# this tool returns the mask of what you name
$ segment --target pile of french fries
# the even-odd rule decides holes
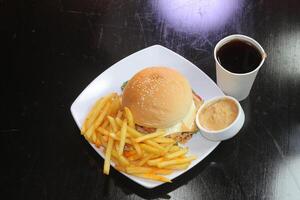
[[[169,175],[175,170],[182,170],[187,168],[193,160],[197,158],[194,156],[187,156],[188,148],[179,147],[173,139],[165,137],[163,131],[157,130],[156,132],[148,134],[144,134],[136,130],[134,119],[131,112],[127,107],[122,108],[121,101],[121,97],[116,93],[111,93],[97,101],[87,116],[81,130],[82,135],[91,143],[99,148],[103,148],[105,155],[103,173],[107,175],[109,174],[111,160],[114,164],[114,167],[118,170],[135,176],[158,181],[166,182],[170,182],[172,181],[162,175]]]

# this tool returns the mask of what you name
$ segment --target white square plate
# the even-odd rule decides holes
[[[172,51],[160,45],[155,45],[139,51],[121,60],[106,70],[90,83],[77,98],[73,103],[71,107],[71,110],[73,117],[80,129],[87,114],[97,99],[112,92],[122,93],[120,88],[123,83],[128,80],[137,72],[149,66],[166,66],[174,68],[183,74],[189,81],[194,91],[205,100],[218,96],[224,95],[214,82],[202,71],[189,61]],[[219,142],[213,142],[206,139],[199,133],[196,133],[192,138],[185,146],[188,146],[190,153],[197,156],[197,159],[192,162],[188,169],[181,171],[177,171],[167,176],[169,179],[173,179],[182,174],[190,169],[202,160],[216,148]],[[152,181],[136,177],[123,173],[123,174],[137,183],[147,188],[153,188],[163,184],[160,182]],[[104,159],[104,155],[102,151],[91,144],[91,145],[100,156]]]

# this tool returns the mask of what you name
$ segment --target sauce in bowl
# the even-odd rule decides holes
[[[238,115],[239,110],[237,105],[233,100],[224,98],[213,102],[202,109],[202,110],[197,117],[202,127],[208,130],[215,131],[221,130],[227,127],[233,123],[237,117]]]

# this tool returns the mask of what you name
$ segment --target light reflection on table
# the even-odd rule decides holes
[[[226,1],[222,0],[212,0],[208,1],[202,0],[192,0],[188,1],[182,0],[174,0],[170,1],[166,0],[161,0],[157,1],[151,1],[154,9],[157,9],[158,16],[165,21],[167,25],[173,28],[177,31],[194,33],[201,32],[206,32],[213,31],[225,26],[231,18],[235,16],[234,14],[239,11],[242,5],[243,0],[230,0]]]

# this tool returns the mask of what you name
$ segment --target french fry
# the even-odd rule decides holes
[[[110,123],[112,127],[114,132],[116,133],[118,131],[118,127],[115,121],[115,119],[110,116],[106,117],[108,118],[109,122]]]
[[[150,173],[154,170],[148,167],[126,167],[126,172],[130,174],[139,174]]]
[[[154,174],[146,173],[148,174],[133,174],[136,176],[147,179],[158,181],[164,182],[168,182],[171,183],[171,180],[162,176]]]
[[[94,125],[92,124],[90,128],[84,133],[83,134],[86,139],[90,142],[92,140],[90,139],[94,132]]]
[[[107,146],[105,154],[105,158],[103,172],[104,174],[109,175],[110,167],[110,162],[112,150],[113,145],[114,141],[113,138],[109,137]]]
[[[157,143],[161,143],[166,144],[164,143],[168,144],[171,143],[175,143],[175,141],[173,139],[164,137],[156,137],[158,138],[154,138],[153,141]]]
[[[125,140],[125,144],[129,144],[132,145],[132,144],[131,140],[130,140],[126,138]],[[116,139],[118,141],[120,141],[121,140],[119,136],[117,136]]]
[[[115,168],[119,171],[124,172],[126,172],[126,168],[123,166],[118,164],[116,166],[115,164]]]
[[[147,144],[158,149],[163,152],[165,151],[165,147],[164,149],[162,146],[155,142],[151,140],[147,140],[146,139],[145,144]]]
[[[93,144],[95,144],[97,139],[96,134],[92,134],[91,139],[90,137],[90,142]]]
[[[165,169],[178,170],[183,170],[187,168],[188,168],[188,167],[190,164],[190,162],[187,163],[174,165],[166,166]]]
[[[101,109],[104,104],[103,99],[105,98],[100,98],[91,109],[88,114],[84,122],[81,130],[81,134],[84,134],[90,126],[93,121],[94,121],[95,117],[97,117]]]
[[[104,128],[104,129],[108,127],[109,123],[109,122],[106,118],[101,125],[100,127]]]
[[[103,127],[99,127],[97,130],[99,133],[105,136],[107,136],[111,137],[115,140],[120,141],[120,137],[119,134],[112,133],[108,131],[107,130],[102,128]],[[132,141],[126,138],[125,141],[125,143],[130,144],[132,144]]]
[[[105,148],[107,147],[107,144],[104,140],[102,135],[100,134],[97,135],[97,136],[102,146]]]
[[[159,143],[161,146],[165,148],[166,147],[170,146],[171,145],[172,146],[176,144],[174,143]],[[153,141],[155,141],[154,138]]]
[[[97,130],[98,131],[102,134],[104,135],[108,135],[111,133],[109,131],[101,127],[98,127]]]
[[[124,109],[126,118],[128,121],[128,126],[132,128],[136,127],[135,126],[135,125],[132,114],[128,107],[125,107]]]
[[[108,102],[103,109],[103,110],[100,114],[98,118],[95,120],[94,125],[95,123],[95,128],[99,126],[102,122],[107,114],[110,108],[111,104],[111,102]]]
[[[164,132],[160,131],[158,132],[156,132],[141,136],[135,139],[136,142],[142,142],[142,141],[157,137],[158,137],[164,134]]]
[[[148,155],[142,158],[137,164],[137,166],[143,166],[148,160],[152,158],[153,155],[151,154],[149,155]]]
[[[129,161],[122,155],[118,155],[117,151],[114,149],[112,151],[113,158],[114,156],[116,160],[117,159],[122,166],[126,166],[130,165]]]
[[[114,164],[114,168],[116,165],[120,165],[118,160],[114,157],[111,155],[111,162],[115,163]],[[113,142],[115,143],[115,141]],[[114,145],[115,145],[116,144],[114,144]]]
[[[135,137],[139,137],[145,135],[139,132],[133,128],[129,127],[127,127],[128,132],[130,136]],[[116,121],[118,126],[121,127],[123,122],[121,119],[117,117],[118,118],[115,118]]]
[[[145,135],[139,132],[135,129],[130,127],[128,127],[128,132],[130,136],[134,138],[139,137]]]
[[[172,153],[177,151],[180,150],[180,147],[176,145],[174,145],[169,149],[170,150],[168,151]]]
[[[103,136],[103,140],[105,143],[109,143],[108,142],[109,137],[106,135]]]
[[[101,110],[104,106],[116,93],[112,93],[98,100],[93,107],[86,118],[85,122],[84,123],[84,127],[83,125],[82,131],[83,133],[86,132],[99,115]]]
[[[182,149],[173,153],[170,154],[166,154],[165,157],[167,159],[171,159],[184,155],[188,152],[188,148],[183,148],[185,149]]]
[[[164,151],[160,153],[162,154],[160,155],[164,155],[170,151],[170,149],[175,145],[171,144],[167,145],[169,146],[164,147]]]
[[[140,159],[140,156],[136,154],[133,155],[128,157],[128,160],[131,161],[136,161]]]
[[[128,121],[124,120],[121,128],[120,137],[120,141],[119,145],[118,154],[121,155],[123,154],[124,147],[125,145],[125,141],[127,130],[127,122]]]
[[[151,154],[154,154],[159,155],[160,153],[161,152],[157,149],[149,145],[145,144],[140,144],[141,148],[145,151]]]
[[[95,121],[89,128],[85,134],[85,136],[88,140],[94,132],[94,131],[102,122],[110,107],[111,103],[109,101],[105,106],[102,112],[100,113],[98,117]]]
[[[161,156],[160,158],[152,159],[153,160],[148,160],[147,163],[149,166],[157,166],[158,164],[159,163],[163,161],[164,160]]]
[[[101,143],[99,139],[97,137],[95,144],[96,147],[99,148],[101,147]]]
[[[112,100],[112,107],[110,111],[109,115],[114,116],[115,116],[120,108],[121,104],[120,106],[120,101],[118,96],[116,95]]]
[[[163,161],[157,164],[157,167],[162,168],[166,167],[167,166],[179,164],[182,164],[187,163],[191,161],[196,159],[196,157],[194,156],[188,156],[190,157],[175,159],[173,160]]]
[[[115,151],[118,152],[118,150],[119,144],[115,143],[117,144],[114,146]],[[122,154],[122,156],[123,156],[123,155]]]
[[[98,127],[97,130],[100,134],[102,134],[106,136],[113,135],[115,135],[116,138],[117,137],[116,134],[112,133],[106,129],[102,128],[103,127]],[[113,137],[115,137],[113,136],[111,136]]]
[[[142,150],[139,144],[135,142],[131,137],[130,140],[134,148],[139,156],[142,156]]]
[[[173,171],[174,170],[168,169],[157,168],[153,167],[152,170],[153,168],[153,172],[152,173],[156,174],[167,175],[171,174]]]

